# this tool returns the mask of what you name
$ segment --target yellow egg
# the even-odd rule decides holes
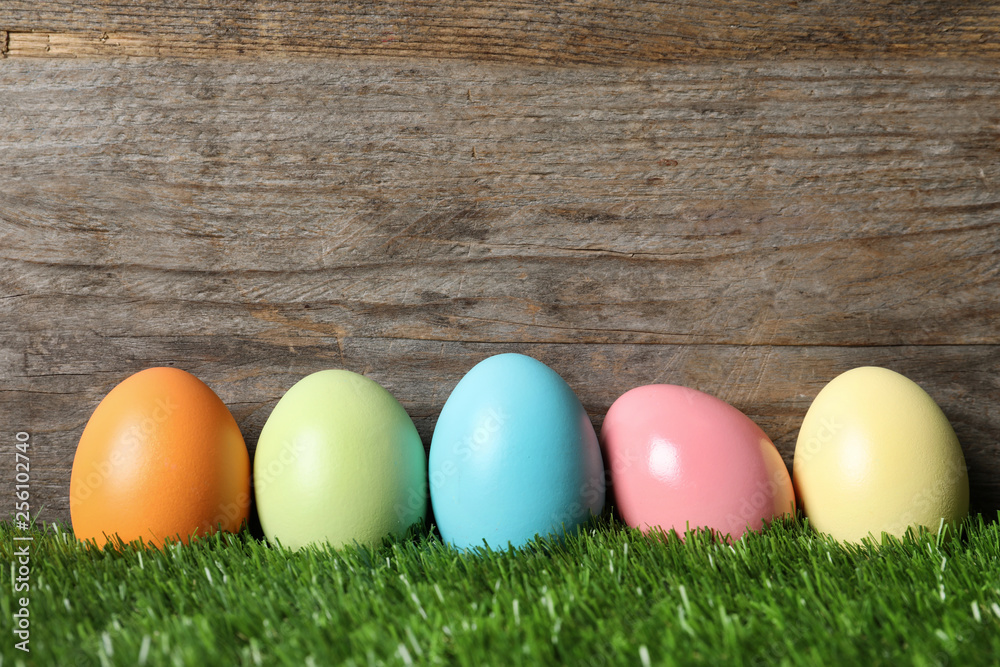
[[[815,529],[842,541],[857,542],[869,535],[879,540],[883,532],[901,538],[910,527],[924,526],[936,533],[944,523],[958,522],[968,514],[969,490],[965,460],[956,435],[941,409],[919,385],[892,370],[875,367],[861,367],[845,372],[827,384],[815,398],[804,419],[796,444],[793,465],[793,481],[803,509]]]

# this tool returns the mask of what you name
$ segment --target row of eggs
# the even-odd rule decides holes
[[[599,439],[578,397],[555,371],[532,357],[502,353],[480,362],[463,377],[447,400],[436,424],[428,458],[412,420],[393,395],[371,379],[345,370],[324,370],[301,379],[280,399],[262,428],[252,468],[244,441],[231,412],[208,386],[184,370],[153,367],[127,378],[101,401],[84,429],[73,464],[70,492],[71,523],[78,538],[102,545],[112,536],[154,544],[222,530],[237,531],[247,518],[252,494],[266,538],[293,548],[315,543],[372,545],[426,520],[428,494],[442,539],[458,548],[520,546],[537,536],[559,537],[603,511],[609,484],[622,520],[645,531],[706,528],[734,539],[800,507],[816,529],[848,542],[923,525],[934,531],[967,515],[969,499],[966,465],[957,438],[941,410],[917,384],[890,369],[860,367],[836,377],[815,398],[804,419],[795,449],[792,478],[771,440],[749,417],[720,399],[687,387],[661,384],[638,387],[620,396],[609,409]]]

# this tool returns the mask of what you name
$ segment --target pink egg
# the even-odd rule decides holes
[[[795,510],[794,492],[789,473],[772,441],[752,420],[728,403],[700,391],[680,386],[660,384],[637,387],[620,396],[612,405],[603,424],[601,441],[610,470],[616,506],[625,522],[646,532],[657,527],[667,532],[674,528],[682,537],[687,529],[708,528],[737,540],[747,529],[760,530],[764,522]]]

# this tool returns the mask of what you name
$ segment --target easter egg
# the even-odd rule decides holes
[[[747,529],[760,530],[764,522],[795,511],[794,494],[788,471],[772,441],[753,421],[736,408],[708,394],[682,386],[658,384],[636,387],[619,397],[610,408],[602,427],[602,441],[611,474],[614,503],[626,524],[644,530],[676,531],[681,538],[688,529],[706,528],[737,540]]]
[[[802,507],[813,528],[842,541],[857,542],[868,536],[879,539],[883,532],[900,538],[909,528],[923,526],[936,533],[943,523],[957,522],[968,514],[969,494],[967,471],[961,447],[951,425],[937,404],[919,385],[894,371],[877,367],[859,367],[837,376],[820,391],[807,411],[797,439],[792,472]]]
[[[254,482],[258,513],[266,538],[292,548],[325,543],[337,548],[352,544],[375,546],[385,537],[402,534],[413,524],[425,520],[427,489],[425,452],[415,426],[405,410],[389,392],[373,380],[346,370],[325,370],[308,375],[291,387],[277,403],[261,431],[254,459]]]
[[[520,546],[537,536],[559,538],[601,512],[605,497],[604,468],[595,431],[581,403],[567,383],[551,368],[528,356],[508,353],[489,357],[475,366],[461,379],[445,403],[434,430],[429,457],[430,488],[434,515],[443,540],[459,548]]]
[[[250,467],[247,449],[235,420],[218,396],[194,375],[176,368],[158,367],[138,372],[118,384],[98,405],[84,429],[75,454],[70,481],[70,512],[75,537],[103,546],[112,534],[126,542],[139,539],[158,547],[168,538],[187,542],[192,536],[211,533],[218,529],[235,532],[247,518],[250,499]]]

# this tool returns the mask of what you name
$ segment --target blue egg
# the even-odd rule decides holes
[[[462,378],[445,403],[435,428],[429,455],[429,476],[432,506],[442,539],[459,548],[521,546],[536,536],[560,537],[602,511],[605,499],[604,468],[597,437],[589,418],[575,393],[555,371],[533,358],[518,354],[500,354],[481,361]]]

